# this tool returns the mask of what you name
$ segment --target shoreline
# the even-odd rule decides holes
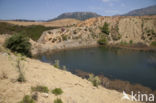
[[[87,46],[88,45],[83,46],[85,45],[80,45],[76,47],[71,47],[57,48],[56,49],[52,48],[51,49],[50,51],[49,49],[43,52],[38,52],[34,54],[33,53],[33,57],[35,57],[39,56],[43,54],[53,54],[57,52],[65,51],[74,50],[84,49],[91,48],[97,48],[102,47],[112,49],[119,49],[132,50],[136,51],[151,52],[156,52],[156,47],[152,47],[148,46],[144,47],[135,47],[135,45],[125,45],[127,46],[119,45],[109,45],[103,46],[105,45],[100,45],[96,43],[96,44],[89,45]]]
[[[130,94],[131,91],[133,91],[137,93],[139,91],[143,93],[152,93],[156,95],[156,89],[154,89],[154,90],[149,87],[143,85],[139,83],[132,83],[128,81],[117,79],[112,79],[108,77],[106,77],[103,75],[98,75],[102,82],[102,84],[101,85],[106,88],[112,90],[117,90],[119,92],[123,92],[124,89],[125,92]],[[85,46],[72,48],[68,48],[60,49],[50,52],[46,53],[46,56],[47,55],[49,55],[49,53],[53,55],[54,54],[57,52],[63,51],[74,50],[81,49],[85,48],[85,49],[89,48],[104,47],[112,49],[116,48],[120,49],[133,50],[139,51],[150,52],[156,52],[156,48],[148,47],[149,46],[143,47],[137,47],[130,45],[132,46],[128,46],[112,45],[107,46],[93,45],[95,46],[91,45],[93,46],[87,46],[87,47]],[[89,75],[90,74],[81,70],[76,73],[74,73],[70,71],[72,73],[75,75],[76,75],[82,78],[87,79]],[[43,53],[36,56],[39,56],[43,54],[45,54],[45,53]]]

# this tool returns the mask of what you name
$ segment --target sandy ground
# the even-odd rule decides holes
[[[42,22],[31,22],[17,21],[6,21],[0,20],[0,22],[5,22],[17,25],[27,26],[34,25],[41,25],[49,27],[51,27],[55,26],[53,27],[58,26],[59,27],[64,26],[68,26],[82,22],[80,20],[72,19],[68,18],[70,19],[66,18],[68,19],[54,20],[56,21]]]
[[[81,78],[66,71],[60,70],[47,63],[43,63],[37,60],[26,58],[27,59],[20,64],[24,65],[22,67],[22,71],[25,75],[26,81],[25,83],[20,83],[16,81],[18,76],[19,75],[18,70],[15,65],[17,57],[13,55],[11,55],[11,56],[6,53],[2,52],[0,52],[0,103],[16,103],[22,100],[23,96],[26,95],[30,95],[32,94],[31,90],[31,86],[42,85],[46,86],[51,90],[55,88],[61,88],[65,92],[60,96],[59,96],[63,101],[63,103],[131,103],[130,101],[126,100],[121,100],[122,96],[124,96],[120,93],[114,90],[109,90],[104,88],[100,86],[97,88],[92,85],[90,81]],[[44,93],[38,93],[39,95],[38,101],[35,102],[37,103],[53,103],[54,99],[56,99],[56,95],[55,97],[50,91],[47,96],[49,97],[44,97]]]

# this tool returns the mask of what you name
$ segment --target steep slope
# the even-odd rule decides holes
[[[71,12],[67,13],[64,13],[53,19],[47,21],[59,20],[60,19],[71,18],[79,20],[84,20],[95,17],[99,17],[100,15],[97,14],[92,12]]]
[[[17,57],[13,55],[8,55],[7,53],[1,52],[0,53],[0,103],[17,103],[23,99],[24,95],[33,95],[34,93],[35,92],[31,92],[31,87],[34,86],[40,85],[48,87],[51,90],[55,88],[60,88],[63,90],[63,94],[58,97],[62,99],[63,103],[135,103],[128,100],[121,100],[123,94],[113,90],[109,90],[102,87],[101,86],[97,88],[93,86],[90,82],[74,75],[69,72],[60,70],[56,68],[55,68],[49,64],[40,62],[40,61],[27,58],[26,59],[26,60],[22,62],[23,66],[22,71],[23,72],[26,79],[26,82],[22,83],[20,83],[16,81],[19,74],[18,70],[14,64],[16,64],[16,61]],[[34,102],[36,103],[53,103],[54,99],[59,98],[53,94],[52,94],[50,90],[49,93],[45,93],[37,92],[36,96],[37,94],[38,100]]]
[[[154,6],[151,6],[144,8],[134,10],[122,15],[123,16],[139,16],[152,15],[156,15],[156,5],[152,5]]]
[[[75,26],[61,29],[57,29],[45,31],[41,36],[38,41],[39,44],[34,43],[34,51],[36,52],[38,51],[42,52],[42,51],[58,49],[65,49],[70,48],[85,47],[93,46],[97,45],[97,41],[103,37],[103,36],[106,38],[109,45],[113,45],[128,44],[132,43],[138,45],[136,44],[146,45],[150,45],[152,41],[156,41],[156,16],[152,16],[134,17],[122,17],[118,16],[120,17],[104,17],[92,18],[80,23]],[[105,35],[107,34],[101,32],[100,27],[102,27],[103,26],[105,22],[109,24],[109,35]],[[40,45],[40,47],[44,47],[40,50],[38,50],[36,51],[35,48],[37,48],[37,45]]]

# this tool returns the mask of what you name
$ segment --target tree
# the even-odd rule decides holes
[[[16,34],[12,36],[5,41],[5,47],[9,49],[14,52],[21,53],[23,55],[25,55],[29,57],[31,56],[30,48],[31,50],[31,44],[29,42],[29,38],[23,35],[17,34]]]
[[[101,31],[102,32],[108,35],[109,35],[109,31],[110,33],[109,29],[109,25],[106,21],[102,27],[100,27]]]

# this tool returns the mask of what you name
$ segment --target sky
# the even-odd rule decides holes
[[[156,0],[0,0],[0,19],[3,20],[23,19],[32,20],[46,20],[51,19],[56,17],[62,13],[69,12],[77,12],[84,11],[95,12],[103,16],[112,16],[118,14],[123,14],[135,9],[137,9],[147,7],[152,5],[156,5]]]

